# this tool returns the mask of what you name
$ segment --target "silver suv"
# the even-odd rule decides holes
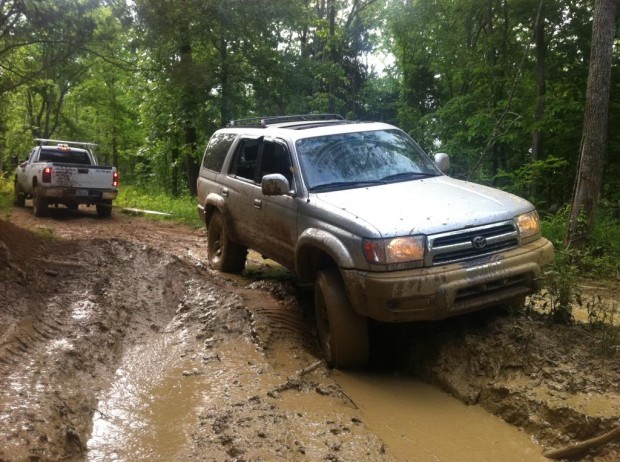
[[[436,154],[434,161],[404,132],[389,124],[347,121],[336,115],[305,115],[233,121],[229,126],[214,133],[206,148],[197,184],[200,214],[208,229],[209,265],[223,272],[242,272],[248,247],[292,270],[300,281],[313,282],[318,335],[327,360],[333,367],[356,367],[367,363],[369,352],[367,317],[386,323],[441,319],[497,305],[523,305],[525,296],[539,288],[544,266],[553,260],[553,246],[541,236],[538,215],[532,204],[518,197],[492,188],[447,177],[449,161],[447,154]]]

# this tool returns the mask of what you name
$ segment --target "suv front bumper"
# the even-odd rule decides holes
[[[513,250],[462,262],[428,268],[424,268],[384,273],[342,269],[342,274],[349,299],[355,311],[362,315],[384,322],[401,322],[442,319],[496,305],[500,305],[539,290],[544,268],[553,261],[553,246],[547,239],[541,238],[536,241]]]

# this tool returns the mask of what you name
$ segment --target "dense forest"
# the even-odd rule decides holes
[[[545,214],[563,210],[571,203],[584,135],[590,72],[594,51],[595,13],[612,24],[610,76],[604,93],[592,86],[592,95],[602,95],[606,127],[594,122],[604,136],[595,151],[602,156],[600,200],[611,213],[620,211],[620,73],[615,0],[25,0],[0,0],[0,171],[8,178],[16,165],[31,149],[35,137],[97,142],[100,160],[120,167],[124,183],[161,190],[172,195],[193,195],[199,160],[211,133],[232,119],[248,116],[319,112],[338,113],[352,119],[385,121],[400,126],[430,153],[445,151],[452,157],[452,176],[491,184],[527,197]]]

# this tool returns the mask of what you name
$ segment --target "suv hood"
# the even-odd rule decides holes
[[[362,220],[377,230],[381,237],[389,237],[416,234],[432,234],[493,223],[512,219],[516,216],[534,209],[533,205],[527,201],[511,194],[481,185],[455,179],[445,176],[433,178],[316,194],[316,198],[327,207],[334,207],[350,214],[353,220]]]

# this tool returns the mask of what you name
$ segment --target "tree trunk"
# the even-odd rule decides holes
[[[603,168],[607,148],[610,88],[617,0],[595,0],[592,33],[592,39],[583,128],[578,169],[576,177],[568,229],[564,243],[569,247],[582,248],[591,233],[594,222],[594,218],[602,184]]]
[[[546,58],[545,25],[544,0],[541,0],[534,27],[534,35],[536,62],[537,101],[534,119],[535,124],[539,124],[543,118],[545,105],[546,83]],[[539,160],[542,156],[544,134],[538,127],[534,129],[532,137],[532,158],[534,161]]]
[[[197,132],[195,124],[197,111],[196,94],[196,75],[192,52],[192,48],[189,24],[185,23],[181,25],[180,63],[181,75],[183,90],[181,102],[182,107],[180,112],[183,114],[184,150],[184,160],[188,189],[191,196],[196,196],[197,192],[198,164],[195,158],[197,146]]]

